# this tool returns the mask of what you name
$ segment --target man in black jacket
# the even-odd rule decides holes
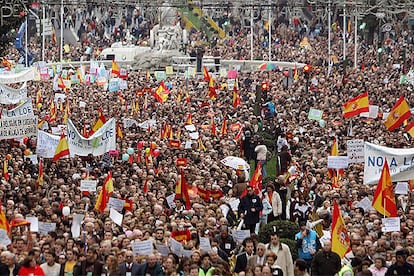
[[[340,271],[341,267],[341,260],[340,256],[336,253],[332,251],[332,245],[330,241],[325,241],[323,247],[314,257],[312,261],[312,276],[325,275],[334,275]]]
[[[260,212],[263,208],[262,203],[258,195],[254,194],[253,187],[249,186],[245,189],[247,189],[247,195],[241,198],[239,208],[239,217],[244,219],[244,225],[245,225],[244,229],[249,229],[251,233],[255,233],[255,225],[259,222],[260,218],[259,216]]]
[[[134,262],[134,256],[132,251],[128,250],[126,253],[125,258],[126,261],[125,262],[120,264],[119,266],[120,270],[120,275],[123,276],[129,275],[133,276],[135,275],[139,275],[140,270],[142,265],[137,263],[138,262]]]
[[[249,257],[252,257],[254,254],[254,244],[253,239],[249,238],[246,238],[243,242],[243,246],[245,251],[236,256],[236,262],[234,270],[235,273],[240,273],[240,272],[245,270],[247,266]]]

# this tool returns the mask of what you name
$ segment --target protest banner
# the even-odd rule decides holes
[[[97,180],[81,180],[80,187],[80,191],[96,192],[96,190]]]
[[[2,118],[0,121],[0,140],[4,139],[8,139],[22,137],[26,136],[27,137],[33,136],[37,136],[38,116],[21,116],[23,117]]]
[[[109,120],[91,136],[87,138],[83,137],[76,128],[70,119],[68,120],[67,129],[67,138],[70,151],[72,155],[85,156],[91,154],[95,156],[99,156],[111,150],[116,150],[116,127],[115,120],[112,118]]]
[[[367,142],[365,142],[365,151],[364,180],[364,184],[377,184],[380,178],[385,159],[388,161],[391,177],[393,182],[413,180],[414,164],[414,148],[409,148],[399,149],[381,146]]]
[[[346,156],[328,156],[328,160],[327,165],[328,168],[336,169],[340,169],[347,168],[348,166],[348,157]]]
[[[128,118],[124,118],[123,120],[123,124],[124,128],[129,128],[135,125],[135,126],[139,126],[139,124],[136,120]]]
[[[60,135],[53,135],[41,130],[38,131],[37,146],[37,154],[39,157],[48,158],[53,158],[55,151],[60,139]]]
[[[308,117],[310,120],[314,120],[319,121],[321,120],[323,115],[323,111],[321,110],[316,109],[314,108],[310,108],[308,115]]]
[[[24,83],[20,88],[16,89],[7,86],[2,84],[0,84],[0,104],[16,104],[23,100],[27,99],[27,84],[25,81]]]
[[[35,77],[36,73],[36,69],[32,67],[27,69],[26,69],[19,72],[16,71],[11,73],[6,73],[0,74],[0,84],[7,84],[18,83],[33,80]]]
[[[132,244],[132,250],[135,255],[151,255],[153,252],[153,244],[151,240],[145,240],[143,241],[134,241]]]
[[[354,139],[352,140],[348,140],[347,143],[347,149],[348,163],[363,163],[364,161],[364,140],[362,139]]]
[[[3,109],[2,111],[1,118],[13,118],[27,116],[31,117],[34,116],[33,107],[32,109],[32,104],[31,100],[27,99],[27,100],[18,106],[14,108],[9,110]]]
[[[52,232],[56,230],[56,223],[42,222],[39,221],[38,224],[38,232],[41,234],[46,234],[50,232]]]

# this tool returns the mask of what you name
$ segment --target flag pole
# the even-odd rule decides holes
[[[46,19],[45,8],[45,4],[44,2],[42,6],[43,22],[39,25],[41,25],[42,35],[42,61],[45,61],[45,32],[44,27]]]
[[[60,20],[61,28],[60,46],[60,62],[62,68],[63,56],[63,23],[64,11],[63,0],[61,0],[61,16]]]
[[[269,27],[268,34],[269,38],[268,42],[269,42],[268,48],[269,46],[269,61],[272,61],[271,53],[272,35],[271,30],[272,32],[272,26],[271,28],[272,22],[271,23],[272,17],[272,9],[271,0],[269,0],[269,20],[268,18],[269,22],[268,23]]]
[[[25,67],[28,67],[28,36],[28,11],[26,8],[25,13]]]
[[[346,58],[346,26],[347,28],[346,23],[346,5],[344,1],[343,14],[343,59],[345,62]]]
[[[328,76],[330,75],[331,69],[332,65],[331,67],[331,0],[329,0],[328,5]]]
[[[253,12],[253,1],[252,4],[250,12],[250,34],[251,32],[250,39],[250,59],[253,60],[253,42],[254,44],[253,39],[253,21],[254,23],[253,17],[254,13]]]

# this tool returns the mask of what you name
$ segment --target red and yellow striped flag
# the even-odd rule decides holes
[[[3,167],[3,178],[7,181],[11,180],[10,179],[10,176],[8,172],[8,160],[4,160]]]
[[[69,151],[68,142],[66,137],[62,132],[62,134],[54,154],[53,161],[55,162],[64,157],[69,156]]]
[[[411,115],[410,107],[404,97],[402,95],[393,107],[387,117],[385,121],[385,125],[389,131],[392,131],[397,128],[402,124],[404,120],[408,119]]]
[[[342,260],[346,253],[350,251],[350,239],[339,208],[337,202],[334,200],[333,212],[332,217],[332,228],[331,232],[332,246],[332,251],[338,254]]]
[[[395,199],[391,177],[388,164],[386,158],[384,164],[382,171],[381,176],[378,183],[377,188],[374,194],[374,197],[372,202],[372,206],[380,213],[385,216],[390,217],[398,217],[397,211],[397,207]]]
[[[43,161],[42,158],[39,162],[39,166],[38,177],[36,183],[36,185],[37,187],[42,186],[44,185],[43,170]]]

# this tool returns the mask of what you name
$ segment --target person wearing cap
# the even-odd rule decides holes
[[[414,275],[414,266],[408,263],[406,260],[408,256],[408,251],[405,249],[401,249],[396,252],[396,262],[389,267],[385,275],[387,276],[396,275]]]

